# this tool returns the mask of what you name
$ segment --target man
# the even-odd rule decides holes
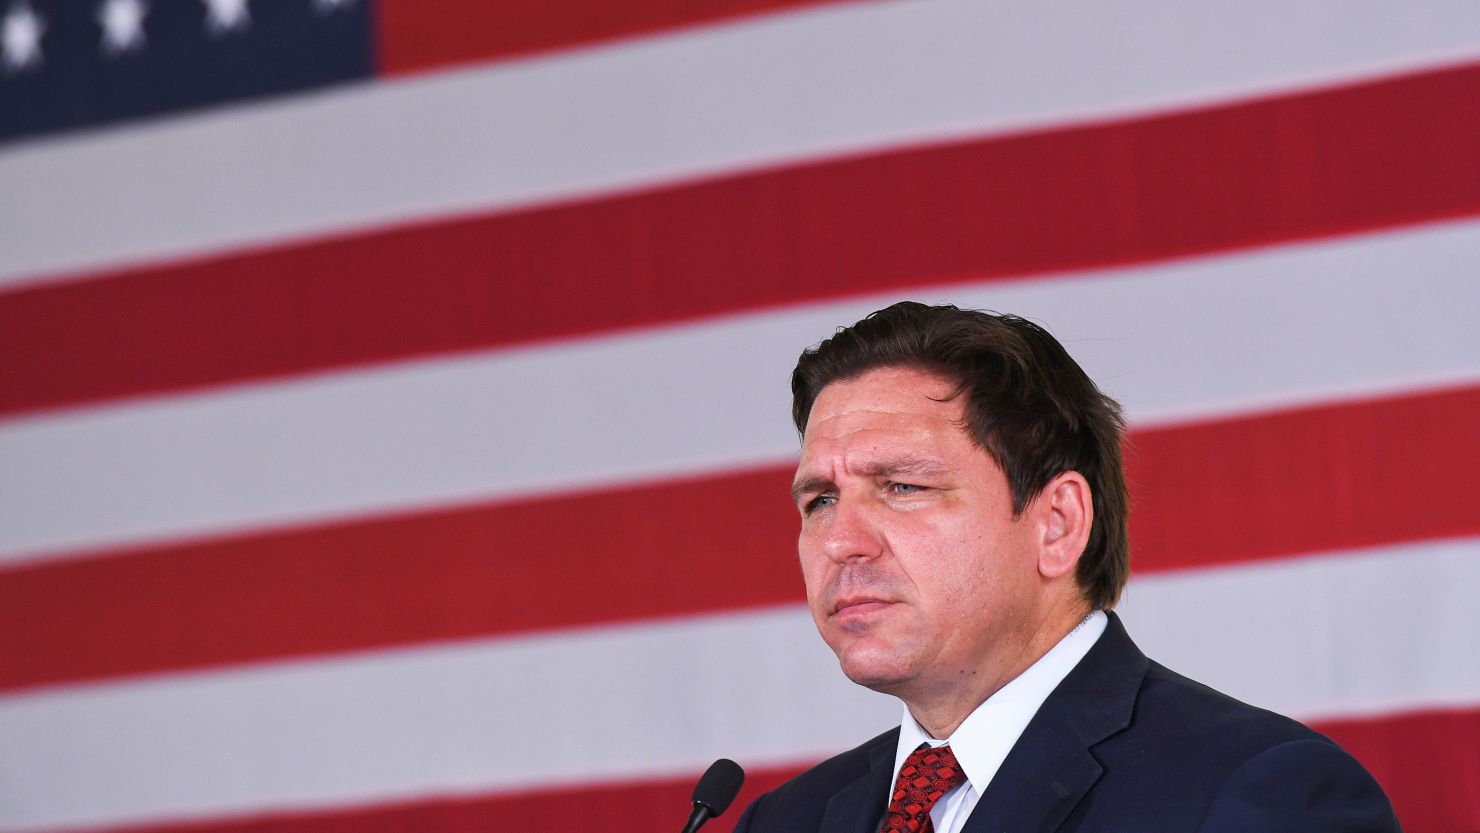
[[[1021,318],[900,302],[804,352],[793,375],[794,418],[804,442],[793,490],[802,518],[799,548],[809,602],[818,629],[851,680],[904,701],[903,725],[817,766],[753,802],[735,828],[742,833],[869,833],[886,830],[986,833],[1044,831],[1253,833],[1257,831],[1398,831],[1398,824],[1381,789],[1343,749],[1300,724],[1231,699],[1146,659],[1110,612],[1129,574],[1120,412],[1047,332]]]

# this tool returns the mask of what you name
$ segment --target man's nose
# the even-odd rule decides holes
[[[876,559],[883,551],[882,541],[876,521],[866,505],[856,500],[840,500],[834,506],[821,543],[825,555],[834,562],[843,563]]]

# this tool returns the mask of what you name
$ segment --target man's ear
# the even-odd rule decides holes
[[[1039,573],[1046,578],[1056,578],[1073,571],[1087,544],[1093,520],[1093,507],[1090,487],[1085,478],[1077,472],[1067,471],[1053,478],[1039,494],[1035,501],[1039,520]]]

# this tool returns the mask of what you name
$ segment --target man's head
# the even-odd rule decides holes
[[[1070,595],[1080,610],[1113,606],[1128,574],[1126,534],[1127,499],[1120,457],[1122,421],[1117,404],[1102,394],[1051,335],[1022,318],[902,302],[875,313],[804,353],[793,375],[794,418],[804,444],[796,485],[803,521],[800,547],[815,619],[851,678],[883,690],[901,687],[921,671],[962,673],[1004,634],[1033,628],[1045,605]]]

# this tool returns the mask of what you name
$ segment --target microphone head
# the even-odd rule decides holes
[[[719,816],[728,808],[738,793],[745,778],[743,769],[734,761],[727,759],[719,759],[712,764],[697,783],[692,796],[693,803],[703,805],[708,808],[712,816]]]

